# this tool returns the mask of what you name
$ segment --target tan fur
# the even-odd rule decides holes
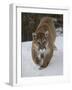
[[[46,67],[47,67],[53,55],[54,48],[53,50],[54,46],[55,47],[54,43],[56,38],[56,34],[54,25],[53,20],[51,17],[45,17],[43,18],[42,18],[35,32],[36,34],[36,36],[34,40],[33,38],[32,45],[32,55],[33,61],[41,67],[45,68]],[[45,37],[46,37],[46,41],[46,45],[45,42],[44,45],[41,45],[45,47],[45,52],[42,54],[46,53],[44,56],[43,60],[42,58],[43,62],[42,64],[40,64],[41,62],[41,60],[39,60],[38,54],[39,56],[38,52],[39,53],[38,49],[39,49],[38,43],[37,45],[38,40],[44,42],[42,40],[45,39]],[[48,36],[47,38],[45,35],[45,34],[48,30]]]

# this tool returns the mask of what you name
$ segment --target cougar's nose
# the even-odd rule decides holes
[[[40,49],[44,49],[46,47],[42,46],[41,45]]]
[[[44,54],[41,54],[41,58],[44,58]]]
[[[40,49],[43,49],[43,47],[40,47]]]

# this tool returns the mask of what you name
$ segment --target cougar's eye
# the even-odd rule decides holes
[[[40,42],[37,43],[40,45]]]
[[[38,39],[37,43],[40,45],[40,41]]]

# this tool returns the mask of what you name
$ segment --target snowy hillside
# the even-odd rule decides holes
[[[49,64],[47,68],[40,70],[39,71],[39,67],[35,64],[34,63],[32,60],[31,52],[32,42],[22,42],[22,77],[26,77],[30,76],[28,77],[33,76],[41,76],[56,75],[62,75],[63,73],[63,37],[61,36],[57,36],[55,44],[56,44],[57,50],[54,51],[54,54],[52,58],[50,63]]]

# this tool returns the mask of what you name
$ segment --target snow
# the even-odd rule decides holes
[[[32,60],[31,50],[32,46],[32,42],[31,41],[27,42],[22,42],[22,59],[21,62],[22,60],[21,64],[22,62],[22,68],[21,66],[22,70],[21,69],[22,73],[21,72],[22,75],[20,76],[25,77],[40,76],[44,76],[59,75],[63,75],[63,37],[61,36],[57,36],[56,39],[55,44],[57,48],[54,52],[53,56],[47,68],[40,70],[39,71],[39,66],[36,65]]]
[[[63,35],[62,31],[63,33],[63,27],[59,27],[57,28],[56,29],[56,34],[57,36],[62,35]]]

